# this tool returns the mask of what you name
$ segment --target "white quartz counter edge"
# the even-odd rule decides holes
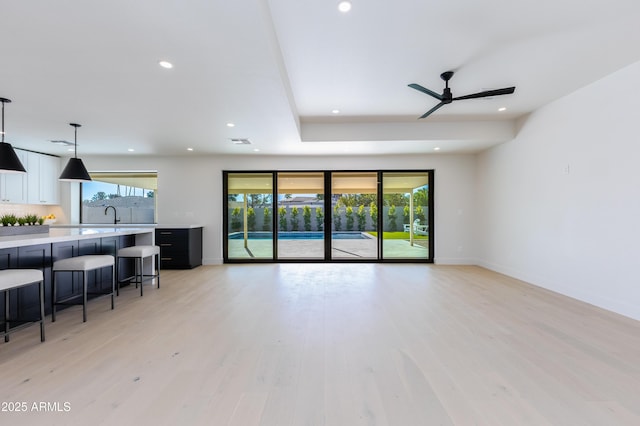
[[[99,228],[74,227],[76,228],[50,228],[49,233],[0,237],[0,249],[52,243],[95,238],[126,235],[151,233],[154,232],[152,228],[135,228],[121,227]]]
[[[186,229],[199,228],[203,227],[203,225],[199,224],[157,224],[156,227],[159,228],[181,229]]]
[[[102,224],[51,224],[49,228],[115,228],[154,228],[158,225],[154,224],[120,224],[114,225],[113,223],[109,224],[104,223]]]
[[[116,224],[118,225],[110,224],[51,224],[50,227],[53,228],[76,228],[80,227],[85,228],[112,228],[115,226],[119,228],[160,228],[183,229],[187,229],[198,228],[203,227],[203,225],[197,224]]]

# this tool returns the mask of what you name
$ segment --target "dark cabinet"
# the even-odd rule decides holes
[[[156,243],[160,248],[161,269],[190,269],[202,264],[202,227],[196,227],[194,228],[157,228],[155,237]]]
[[[67,272],[59,272],[57,275],[57,295],[58,299],[64,299],[81,292],[82,286],[81,277],[79,273]],[[76,241],[68,241],[52,243],[52,263],[58,260],[79,256],[79,241],[75,240]],[[46,304],[49,313],[51,306]]]
[[[18,247],[14,248],[10,248],[0,249],[0,270],[4,269],[15,268],[17,267],[18,257]]]
[[[43,271],[44,278],[45,300],[45,309],[46,313],[50,313],[51,299],[51,244],[40,244],[38,245],[24,246],[18,248],[18,263],[16,267],[26,269],[38,269]],[[26,318],[30,317],[35,318],[39,316],[39,291],[38,286],[28,286],[17,289],[14,301],[17,307],[17,313],[19,317]]]

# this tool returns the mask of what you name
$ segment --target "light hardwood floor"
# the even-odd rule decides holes
[[[640,323],[477,267],[398,264],[271,264],[206,266],[189,271],[162,271],[162,289],[147,288],[142,299],[134,288],[122,291],[112,312],[107,298],[89,302],[88,323],[81,323],[81,311],[74,307],[60,313],[57,323],[47,322],[47,341],[40,344],[37,325],[13,335],[10,343],[0,343],[0,400],[4,405],[26,402],[27,412],[0,412],[1,425],[297,425],[640,425]],[[33,403],[45,402],[61,411],[35,411]]]

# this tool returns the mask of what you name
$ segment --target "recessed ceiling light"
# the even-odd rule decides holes
[[[338,109],[334,109],[330,112],[332,112],[332,114],[339,114],[340,112],[340,110]]]
[[[189,151],[193,151],[194,149],[190,147],[186,149]]]
[[[253,150],[254,152],[258,152],[261,150],[257,148],[254,148]]]
[[[130,148],[126,151],[130,152],[134,152],[135,150],[132,148]]]
[[[345,13],[350,11],[352,6],[351,2],[346,0],[342,0],[338,5],[338,10],[341,12]]]
[[[440,147],[436,147],[435,146],[434,151],[439,151],[440,149]]]
[[[505,107],[501,107],[497,110],[501,112],[506,111],[507,108]]]
[[[229,122],[225,125],[228,127],[235,127],[235,124],[231,122]]]
[[[170,62],[163,60],[159,61],[158,64],[162,67],[166,69],[170,69],[173,68],[173,64]]]

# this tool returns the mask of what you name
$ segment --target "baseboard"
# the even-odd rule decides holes
[[[640,309],[636,306],[617,300],[605,298],[600,295],[589,292],[580,291],[579,288],[562,283],[553,282],[551,278],[540,276],[534,276],[504,265],[500,265],[484,261],[477,261],[477,265],[487,269],[522,281],[532,285],[589,304],[604,310],[636,320],[640,320]]]
[[[434,259],[434,263],[436,264],[443,265],[474,265],[478,264],[476,259],[468,258],[441,258],[439,257]]]

